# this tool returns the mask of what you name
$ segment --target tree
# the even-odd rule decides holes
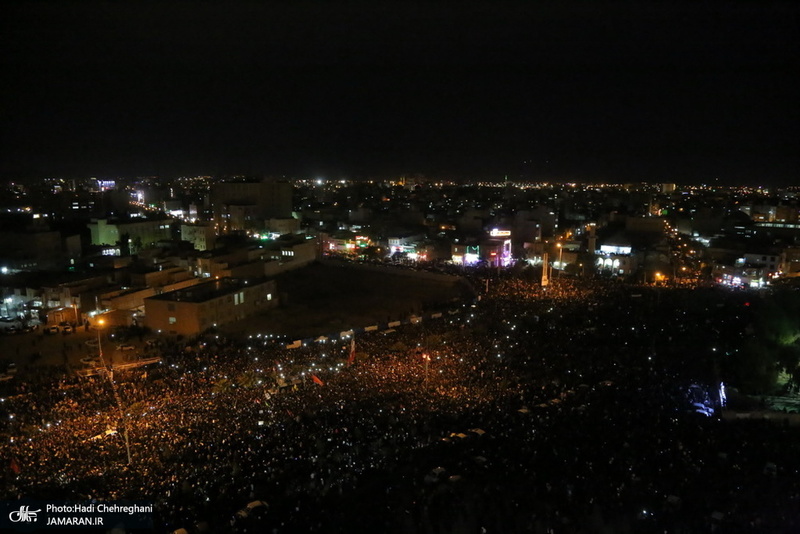
[[[757,339],[751,338],[738,351],[734,352],[726,362],[726,375],[730,377],[730,381],[738,386],[743,393],[752,394],[766,394],[773,393],[776,388],[779,370],[779,366],[776,360],[776,352],[768,346]]]
[[[124,256],[130,255],[130,234],[126,232],[120,235],[119,241],[117,241],[116,245],[119,246],[121,254]]]
[[[141,236],[136,236],[131,240],[129,250],[130,248],[130,254],[135,254],[142,250],[143,246]]]

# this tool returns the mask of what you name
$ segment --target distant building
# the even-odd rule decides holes
[[[416,253],[416,243],[423,240],[425,238],[424,234],[409,233],[396,234],[388,237],[388,247],[390,254]]]
[[[770,274],[778,271],[781,259],[781,256],[773,253],[757,253],[751,252],[749,253],[745,253],[743,257],[737,260],[737,264],[753,267],[757,267],[763,270],[764,274]]]
[[[320,237],[322,241],[322,248],[326,254],[356,254],[359,244],[356,233],[348,230],[340,230],[332,234],[323,233]]]
[[[286,217],[282,218],[272,218],[267,221],[266,226],[267,231],[278,235],[295,234],[300,233],[300,220],[292,217]]]
[[[46,228],[38,227],[30,227],[26,229],[8,229],[0,230],[0,267],[8,272],[25,271],[57,270],[66,268],[75,264],[81,257],[81,244],[79,235],[63,237],[59,231],[52,231]]]
[[[463,265],[473,265],[481,261],[481,247],[475,240],[463,243],[453,243],[451,246],[451,261],[456,264]]]
[[[131,219],[120,220],[110,219],[94,219],[88,224],[91,234],[91,245],[110,245],[123,244],[126,237],[132,254],[142,248],[146,248],[160,241],[166,241],[171,239],[171,227],[172,219],[147,219],[143,220]]]
[[[268,245],[265,259],[272,260],[266,263],[264,272],[268,276],[274,276],[280,273],[300,268],[309,265],[320,258],[320,242],[318,238],[308,239],[304,236],[297,236],[290,238],[287,236]]]
[[[625,227],[627,232],[634,233],[664,233],[666,229],[667,220],[659,217],[627,217],[625,220]]]
[[[196,276],[203,278],[245,278],[263,276],[268,252],[263,247],[252,245],[241,247],[230,250],[226,249],[216,249],[205,253],[197,257],[195,271]]]
[[[214,248],[216,241],[216,234],[213,225],[209,224],[182,224],[180,228],[181,236],[181,240],[186,241],[192,244],[195,250],[200,251],[210,250]]]
[[[632,274],[638,267],[638,263],[635,256],[631,242],[625,236],[618,234],[608,239],[594,252],[597,272],[606,273],[618,276],[624,276]]]
[[[788,247],[783,250],[780,257],[779,270],[785,275],[800,274],[800,247]]]
[[[215,224],[219,233],[225,233],[250,230],[259,230],[263,228],[266,220],[274,218],[290,218],[292,214],[292,186],[289,182],[271,181],[239,181],[217,183],[212,186],[210,198]]]
[[[133,270],[130,274],[130,286],[138,288],[144,287],[157,288],[176,283],[192,278],[192,273],[186,269],[181,267],[173,267],[164,269],[151,269],[145,270],[141,269]]]
[[[308,239],[302,236],[286,237],[278,240],[265,242],[260,245],[252,245],[231,249],[216,249],[197,256],[195,271],[196,276],[204,278],[250,278],[262,276],[273,276],[283,272],[302,267],[314,262],[319,258],[319,243],[317,239]]]
[[[167,334],[191,336],[199,334],[207,329],[240,320],[277,305],[276,281],[264,279],[241,279],[225,278],[144,299],[145,320],[148,327]]]

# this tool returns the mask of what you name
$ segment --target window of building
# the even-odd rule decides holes
[[[270,293],[267,294],[267,299],[268,301],[272,300],[272,294]]]
[[[176,324],[176,321],[177,323],[176,317],[169,317],[169,324]]]
[[[175,311],[175,304],[173,303],[168,303],[167,309],[169,310],[167,311]]]
[[[243,291],[239,293],[239,301],[240,303],[244,303],[244,293]]]

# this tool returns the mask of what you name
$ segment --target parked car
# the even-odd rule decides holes
[[[62,327],[62,333],[65,334],[69,334],[74,332],[74,330],[72,326],[70,325],[66,325]]]
[[[50,334],[57,334],[60,330],[58,326],[52,325],[54,326],[49,326],[45,328],[45,333]]]
[[[117,346],[117,350],[120,351],[132,351],[137,349],[134,346],[126,344],[122,344]]]

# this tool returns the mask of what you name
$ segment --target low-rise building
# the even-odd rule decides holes
[[[276,281],[268,279],[248,279],[224,278],[194,286],[158,295],[145,299],[145,320],[148,327],[163,333],[189,336],[196,335],[210,328],[240,320],[277,305]]]
[[[294,234],[300,233],[300,220],[293,217],[285,217],[281,218],[271,218],[266,221],[266,226],[268,231],[279,235]]]
[[[81,257],[81,244],[79,235],[64,236],[58,231],[50,230],[44,226],[33,226],[23,229],[16,229],[12,227],[4,227],[0,232],[0,268],[4,272],[60,270],[74,265]]]
[[[195,250],[200,251],[212,250],[215,247],[216,235],[213,225],[200,223],[196,224],[182,224],[180,228],[181,236],[181,240],[191,243]]]
[[[135,253],[142,248],[146,248],[157,242],[171,239],[171,227],[172,219],[127,219],[123,220],[103,219],[94,219],[88,224],[91,234],[91,245],[127,245],[130,253]],[[126,251],[121,253],[125,255]]]

